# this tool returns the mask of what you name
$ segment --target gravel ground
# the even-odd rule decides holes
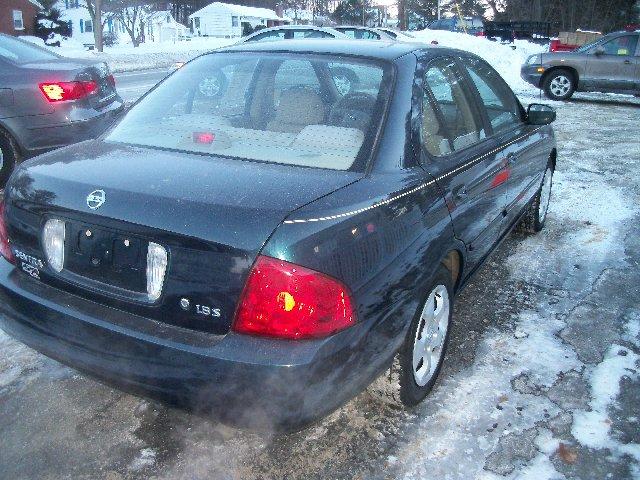
[[[0,333],[0,478],[23,479],[370,479],[570,479],[640,479],[640,269],[639,177],[640,173],[640,101],[626,97],[583,95],[574,102],[557,104],[558,120],[556,126],[560,151],[548,227],[538,236],[511,235],[456,301],[452,342],[440,384],[424,404],[408,412],[382,404],[365,392],[313,428],[288,436],[257,435],[230,429],[218,423],[114,390],[34,352]]]

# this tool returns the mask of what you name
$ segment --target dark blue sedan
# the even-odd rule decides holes
[[[43,155],[22,164],[10,178],[0,214],[0,326],[11,335],[47,355],[129,390],[175,402],[239,426],[285,430],[298,429],[331,412],[375,381],[389,383],[388,398],[408,406],[419,403],[435,385],[448,343],[454,297],[514,226],[533,233],[544,228],[556,159],[552,109],[539,104],[524,109],[501,77],[482,59],[462,51],[386,42],[305,40],[238,45],[196,58],[152,89],[103,137]],[[356,78],[346,90],[334,73],[346,70]]]

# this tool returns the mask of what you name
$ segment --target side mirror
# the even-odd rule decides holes
[[[594,54],[594,55],[599,56],[603,55],[605,54],[605,50],[604,47],[600,46],[599,46],[595,49]]]
[[[548,125],[556,120],[556,111],[551,107],[547,105],[534,103],[529,105],[527,111],[527,123],[531,125]]]

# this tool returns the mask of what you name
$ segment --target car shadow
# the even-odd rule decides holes
[[[640,108],[640,103],[633,98],[626,100],[611,99],[593,98],[587,98],[573,97],[566,102],[573,103],[584,103],[605,105],[612,106],[629,107],[636,108]]]

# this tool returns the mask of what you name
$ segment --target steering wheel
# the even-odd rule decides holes
[[[353,92],[346,95],[337,101],[331,110],[328,121],[329,125],[351,128],[357,128],[364,130],[367,128],[376,103],[376,98],[372,95],[362,92]]]

